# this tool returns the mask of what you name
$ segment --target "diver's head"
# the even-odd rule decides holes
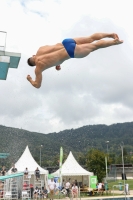
[[[34,57],[36,56],[31,56],[33,57],[28,58],[27,62],[29,66],[35,66],[35,58]]]

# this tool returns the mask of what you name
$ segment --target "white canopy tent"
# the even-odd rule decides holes
[[[15,165],[15,168],[17,168],[17,173],[20,172],[24,172],[27,167],[29,172],[28,178],[30,183],[34,185],[34,187],[37,186],[44,186],[44,182],[45,183],[47,187],[48,175],[48,171],[39,166],[37,162],[36,162],[32,156],[28,147],[28,145],[25,149],[25,150],[19,159],[14,165]],[[36,181],[35,172],[37,166],[40,171],[40,178],[39,180],[41,181]],[[11,174],[11,168],[8,172],[8,174]],[[27,179],[26,181],[24,176],[24,182],[27,181]]]
[[[39,168],[40,172],[40,174],[48,174],[48,171],[39,166],[37,162],[35,161],[30,152],[28,146],[27,146],[25,150],[19,159],[15,164],[15,168],[17,168],[18,172],[24,172],[24,171],[27,166],[29,173],[30,174],[34,174],[37,167]],[[11,172],[11,169],[8,171]]]
[[[74,157],[71,151],[70,152],[66,160],[63,164],[61,170],[61,175],[62,179],[66,180],[71,177],[72,180],[70,181],[76,180],[80,183],[84,185],[88,185],[88,187],[90,182],[88,177],[93,176],[93,172],[90,172],[81,167]],[[52,175],[56,176],[54,177],[59,176],[60,170],[59,168],[56,172],[52,173]]]

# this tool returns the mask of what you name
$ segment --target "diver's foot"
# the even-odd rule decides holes
[[[115,39],[119,39],[118,35],[115,33],[111,33],[109,37]]]
[[[114,42],[116,45],[121,44],[125,41],[117,39],[116,39],[114,39]]]

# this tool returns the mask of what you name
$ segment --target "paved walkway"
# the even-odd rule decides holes
[[[113,198],[111,199],[116,198],[120,198],[124,197],[122,198],[127,197],[133,197],[133,190],[128,191],[131,192],[127,195],[125,195],[123,191],[115,190],[113,191],[111,191],[111,192],[113,196],[107,196],[109,195],[105,196],[95,196],[87,198],[88,197],[84,198],[80,198],[83,199],[96,199],[97,200],[102,199],[106,199]],[[117,196],[114,195],[117,194]]]
[[[113,191],[112,189],[112,193],[115,192],[113,193],[121,194],[121,196],[124,192],[123,191],[115,190]],[[133,196],[133,190],[131,190],[130,189],[129,194]]]

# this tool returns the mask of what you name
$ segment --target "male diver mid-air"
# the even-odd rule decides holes
[[[66,60],[70,59],[71,58],[82,58],[87,56],[92,52],[101,48],[104,48],[109,47],[114,45],[118,45],[123,43],[123,40],[120,40],[117,34],[113,33],[96,33],[92,35],[87,37],[83,37],[70,39],[65,39],[60,43],[50,46],[48,45],[40,47],[37,52],[36,55],[34,55],[27,60],[28,65],[32,66],[36,66],[35,71],[35,80],[34,82],[29,74],[27,77],[27,79],[34,87],[39,88],[41,87],[42,77],[42,72],[47,69],[51,67],[56,66],[56,70],[60,70],[61,69],[60,64],[61,64]],[[101,40],[104,38],[113,38],[110,40]]]

